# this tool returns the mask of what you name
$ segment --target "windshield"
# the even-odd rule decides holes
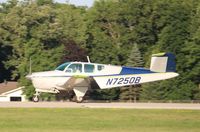
[[[55,69],[55,70],[64,71],[64,69],[71,63],[69,62],[62,64]]]

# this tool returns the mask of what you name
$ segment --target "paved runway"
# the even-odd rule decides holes
[[[40,102],[36,103],[32,102],[1,102],[0,104],[0,108],[116,108],[135,109],[181,109],[196,110],[200,110],[200,104],[184,103],[83,103],[65,102]]]

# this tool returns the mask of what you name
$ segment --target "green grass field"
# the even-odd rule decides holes
[[[56,109],[34,108],[0,108],[0,132],[6,132],[10,131],[15,132],[73,132],[83,132],[81,131],[89,132],[87,131],[94,132],[98,131],[109,132],[164,132],[200,132],[200,111],[196,110],[149,110],[127,109],[66,109]]]

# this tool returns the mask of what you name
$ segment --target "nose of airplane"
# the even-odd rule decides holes
[[[32,74],[29,74],[25,77],[30,80],[32,79]]]

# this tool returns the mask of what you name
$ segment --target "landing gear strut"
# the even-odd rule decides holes
[[[36,91],[36,95],[35,93],[32,99],[33,101],[34,102],[39,102],[39,92]]]

